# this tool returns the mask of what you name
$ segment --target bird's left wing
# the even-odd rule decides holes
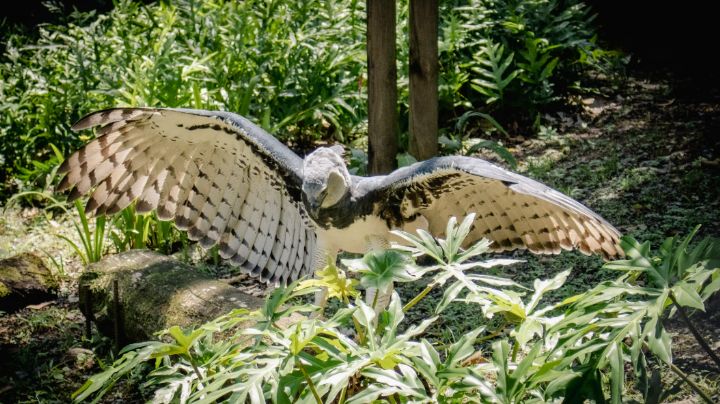
[[[442,236],[451,215],[460,218],[474,212],[476,217],[466,243],[475,242],[484,237],[493,241],[491,248],[500,251],[526,248],[535,253],[556,254],[563,250],[577,249],[587,254],[596,253],[608,258],[622,254],[618,244],[619,232],[600,216],[573,199],[532,179],[511,172],[481,159],[455,156],[435,158],[399,169],[386,176],[361,179],[357,190],[365,198],[369,198],[379,215],[385,219],[391,228],[401,228],[406,224],[420,218],[426,220],[430,232],[436,236]]]
[[[232,261],[251,274],[268,281],[286,283],[310,272],[316,234],[301,202],[302,159],[273,137],[243,117],[229,113],[213,111],[149,108],[118,108],[93,113],[81,119],[72,128],[78,130],[99,126],[96,138],[66,160],[59,171],[66,174],[57,190],[72,188],[70,200],[92,192],[87,205],[89,214],[111,214],[123,209],[135,200],[137,212],[145,213],[156,209],[159,219],[174,220],[178,228],[186,229],[190,238],[207,248],[218,243],[221,256]]]

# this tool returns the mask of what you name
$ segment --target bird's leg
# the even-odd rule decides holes
[[[391,284],[387,291],[378,293],[377,288],[368,288],[366,291],[365,302],[372,307],[374,307],[375,312],[379,314],[381,312],[388,306],[394,289]],[[388,239],[377,235],[371,235],[366,238],[367,245],[366,248],[368,252],[388,249],[390,246]]]

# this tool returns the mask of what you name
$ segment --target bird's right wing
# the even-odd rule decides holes
[[[316,235],[301,200],[302,159],[277,140],[243,117],[225,112],[150,108],[119,108],[92,113],[76,123],[72,129],[79,130],[99,126],[96,138],[66,160],[59,170],[66,174],[58,190],[73,188],[70,200],[92,192],[86,210],[91,214],[115,213],[137,200],[136,209],[141,213],[157,210],[158,218],[165,220],[174,220],[178,228],[188,230],[189,238],[199,241],[205,249],[218,243],[220,255],[238,265],[250,274],[272,282],[286,283],[310,272]]]

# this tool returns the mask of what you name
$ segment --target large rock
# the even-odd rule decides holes
[[[13,257],[0,260],[0,311],[11,312],[23,307],[57,298],[58,283],[54,276],[45,265],[41,257],[32,253],[24,253]]]
[[[262,306],[263,300],[245,293],[225,283],[218,281],[186,264],[167,256],[145,250],[132,250],[110,256],[90,266],[80,278],[80,307],[83,314],[93,320],[104,335],[114,336],[115,324],[113,290],[113,282],[117,281],[119,309],[120,343],[153,339],[153,333],[175,325],[184,326],[199,325],[238,308],[253,310]]]

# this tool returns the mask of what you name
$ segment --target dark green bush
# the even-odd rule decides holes
[[[602,61],[614,55],[597,46],[593,23],[594,16],[588,6],[581,1],[541,0],[468,0],[464,1],[443,2],[440,50],[441,54],[441,96],[443,108],[457,117],[467,108],[481,109],[502,115],[509,115],[514,119],[525,117],[532,122],[541,106],[561,100],[586,69],[600,67]]]
[[[50,143],[68,154],[84,140],[69,131],[69,125],[82,115],[96,109],[120,105],[186,107],[235,111],[249,117],[282,138],[302,141],[303,137],[335,137],[340,140],[362,120],[363,100],[359,86],[363,69],[363,26],[362,11],[357,1],[294,1],[198,2],[184,1],[147,6],[122,0],[110,14],[76,13],[68,25],[41,26],[37,43],[27,44],[23,36],[9,36],[0,68],[0,95],[3,100],[0,111],[0,158],[6,168],[0,175],[0,180],[6,188],[10,179],[19,175],[26,181],[36,180],[33,161],[43,161],[51,156]]]
[[[365,117],[365,1],[353,0],[202,1],[182,0],[146,5],[124,0],[107,14],[77,13],[59,19],[68,23],[40,26],[33,36],[8,33],[0,61],[0,150],[0,194],[38,184],[54,165],[52,145],[66,155],[87,139],[69,131],[69,125],[84,114],[97,109],[123,105],[185,107],[234,111],[250,118],[279,137],[303,147],[318,139],[348,140],[348,136],[362,134]],[[578,1],[541,0],[523,1],[478,0],[446,1],[440,3],[441,127],[453,127],[451,120],[474,108],[494,113],[510,109],[523,116],[562,96],[583,66],[595,64],[599,58],[588,8]],[[407,2],[398,4],[398,44],[401,126],[407,121]]]

